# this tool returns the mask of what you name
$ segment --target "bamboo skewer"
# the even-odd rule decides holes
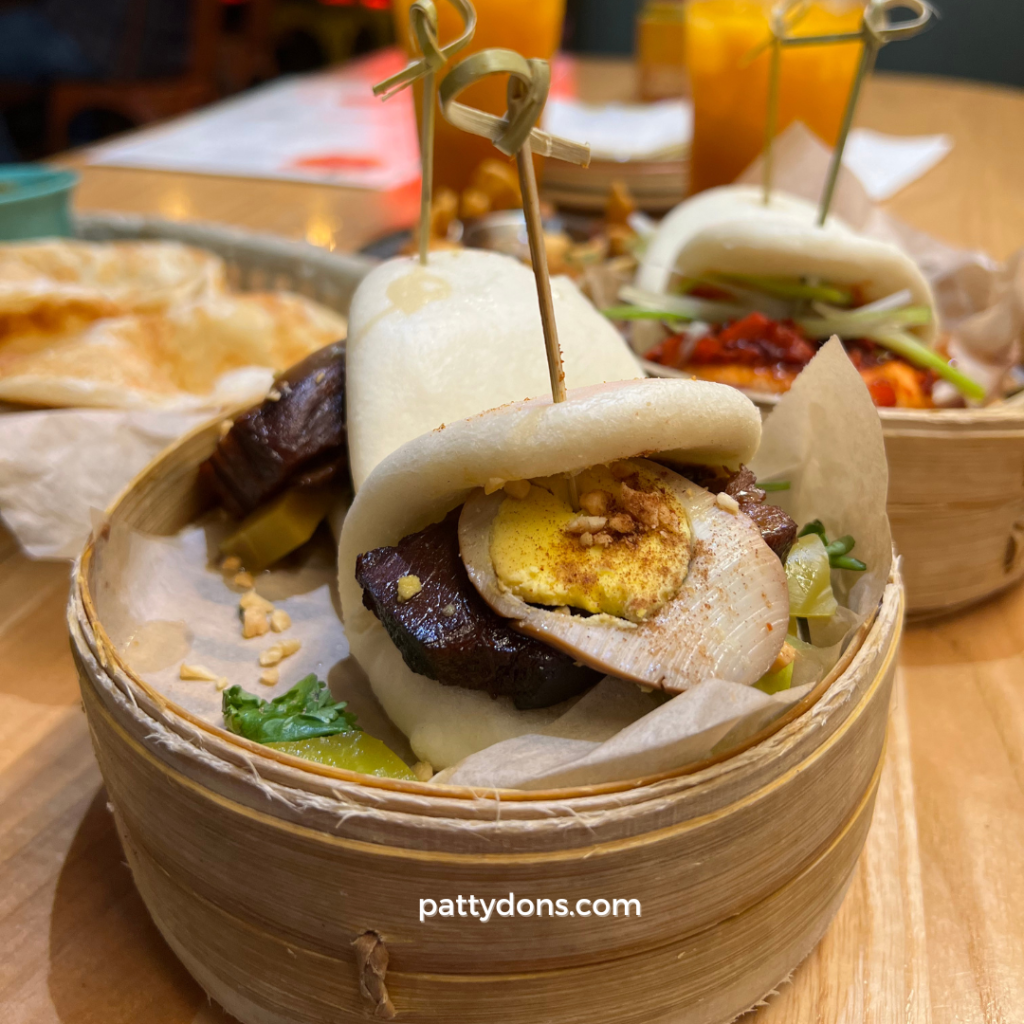
[[[443,68],[449,58],[469,43],[475,31],[476,17],[475,8],[466,0],[450,0],[463,19],[464,29],[462,34],[444,47],[440,47],[437,34],[438,21],[436,8],[432,0],[414,0],[409,12],[411,32],[422,55],[397,74],[373,87],[374,94],[386,100],[419,79],[423,80],[423,87],[420,123],[421,183],[421,204],[417,233],[419,262],[425,266],[428,260],[431,226],[437,86],[437,72]]]
[[[767,206],[770,202],[773,167],[773,142],[777,130],[782,44],[777,36],[772,40],[770,63],[768,97],[768,109],[766,121],[766,137],[762,171],[763,187],[763,203]]]
[[[516,155],[517,165],[523,195],[524,209],[530,252],[535,274],[553,398],[555,402],[565,401],[566,395],[561,349],[558,340],[542,224],[539,206],[539,199],[531,147],[528,139]]]
[[[807,0],[783,0],[771,12],[771,38],[747,55],[745,63],[749,63],[767,49],[771,52],[766,120],[766,137],[762,171],[763,199],[766,206],[770,200],[773,165],[773,142],[777,131],[782,52],[783,48],[862,42],[863,48],[857,70],[851,87],[818,210],[817,223],[824,226],[832,202],[844,151],[863,83],[873,70],[879,50],[889,42],[912,37],[924,29],[934,13],[927,0],[869,0],[865,8],[860,29],[856,32],[795,36],[788,34],[810,9]],[[900,8],[912,10],[916,17],[905,22],[893,23],[888,20],[888,12]]]
[[[870,0],[865,10],[859,35],[863,41],[861,59],[849,95],[837,141],[834,148],[827,178],[819,206],[817,224],[824,225],[832,202],[844,151],[863,83],[873,70],[881,47],[892,41],[909,38],[923,30],[934,13],[926,0]],[[898,8],[912,9],[917,15],[913,20],[900,23],[890,23],[887,16],[889,11]]]
[[[532,264],[534,269],[553,400],[556,404],[567,399],[563,361],[557,331],[539,203],[539,198],[531,146],[528,138],[517,152],[516,158],[523,199],[523,206]],[[570,503],[574,511],[580,510],[578,490],[574,474],[567,474],[567,480]]]
[[[536,140],[544,154],[587,166],[590,155],[589,148],[552,137],[533,127],[543,108],[550,82],[550,69],[546,61],[527,60],[510,50],[490,50],[468,57],[448,74],[441,86],[441,108],[447,120],[464,130],[489,138],[500,151],[516,158],[532,265],[535,277],[552,397],[556,404],[567,399],[562,355],[558,338],[531,142]],[[490,74],[509,74],[508,109],[505,119],[500,119],[454,102],[457,94],[474,82]],[[574,475],[567,474],[570,503],[575,511],[579,509],[578,491]]]
[[[437,92],[436,71],[431,63],[431,68],[423,77],[421,122],[420,131],[421,175],[421,204],[417,235],[420,265],[427,265],[431,230],[434,159],[435,113]],[[416,0],[410,12],[415,30],[418,19],[424,20],[423,33],[431,32],[436,42],[437,22],[436,11],[431,3],[427,14],[427,5],[421,0]]]

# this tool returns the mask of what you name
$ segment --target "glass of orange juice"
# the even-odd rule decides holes
[[[472,53],[495,47],[511,49],[528,58],[551,59],[560,44],[565,12],[565,0],[474,0],[477,17],[476,31],[471,43],[454,56],[451,63],[457,63]],[[463,132],[449,124],[438,111],[436,119],[434,177],[434,188],[449,187],[459,191],[468,186],[473,171],[482,160],[499,155],[489,140]],[[507,107],[507,77],[493,76],[469,87],[459,97],[459,102],[501,116]],[[445,0],[436,0],[439,41],[443,46],[462,33],[463,23],[455,8]],[[409,15],[412,0],[392,0],[397,39],[410,56],[418,55],[415,40],[411,37]],[[417,119],[421,116],[422,83],[415,82]],[[445,72],[439,72],[439,82]]]
[[[688,91],[683,60],[684,42],[684,0],[646,0],[637,19],[636,37],[637,74],[640,97],[644,102],[685,95]]]
[[[763,150],[765,138],[770,56],[766,49],[751,62],[749,54],[770,39],[769,18],[773,0],[688,0],[685,22],[685,53],[694,104],[694,132],[691,162],[691,193],[733,181]],[[846,101],[860,57],[860,42],[784,48],[782,52],[777,130],[781,133],[796,119],[803,122],[831,147],[836,142]],[[816,0],[789,35],[817,35],[858,31],[864,7],[863,0]]]

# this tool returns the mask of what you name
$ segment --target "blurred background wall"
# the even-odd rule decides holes
[[[883,49],[878,63],[879,69],[960,77],[1024,87],[1024,0],[932,0],[939,17],[927,31],[915,38]],[[633,51],[633,28],[643,0],[567,0],[567,47],[575,51],[623,55]]]
[[[178,115],[281,74],[309,71],[339,63],[393,42],[390,0],[0,0],[0,162],[36,158],[132,127]],[[1024,87],[1024,0],[933,0],[940,16],[924,34],[881,51],[880,69],[947,75]],[[567,0],[565,44],[570,51],[593,54],[627,55],[634,51],[637,18],[644,0]]]

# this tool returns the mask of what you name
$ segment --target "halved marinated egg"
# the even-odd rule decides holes
[[[568,653],[581,662],[609,674],[676,693],[712,677],[748,685],[757,682],[774,661],[784,642],[790,613],[785,568],[746,516],[721,507],[713,495],[675,472],[645,459],[633,459],[578,474],[581,511],[571,509],[563,482],[555,478],[534,481],[523,496],[479,491],[466,501],[459,523],[460,551],[471,581],[487,603],[517,629]]]

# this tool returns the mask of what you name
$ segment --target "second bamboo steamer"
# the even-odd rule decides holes
[[[907,588],[909,615],[921,618],[949,613],[989,597],[1024,578],[1024,406],[1010,403],[989,409],[952,411],[886,410],[881,413],[889,468],[889,517]]]

